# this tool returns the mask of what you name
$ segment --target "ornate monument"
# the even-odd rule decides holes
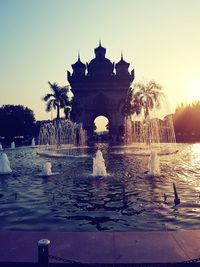
[[[124,134],[125,117],[121,110],[126,97],[127,91],[134,78],[134,70],[132,70],[130,74],[128,69],[130,64],[123,60],[123,55],[121,55],[121,60],[117,63],[111,63],[111,61],[105,57],[106,49],[99,43],[98,47],[94,49],[95,54],[95,58],[90,61],[90,63],[82,63],[79,55],[77,62],[71,66],[73,70],[72,75],[68,70],[67,74],[67,78],[74,94],[74,101],[73,99],[71,118],[77,123],[82,123],[87,132],[89,138],[92,138],[94,131],[94,121],[96,117],[101,116],[107,117],[109,124],[109,132],[110,140],[114,142],[119,142],[123,140]]]

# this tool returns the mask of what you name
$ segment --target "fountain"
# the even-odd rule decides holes
[[[105,165],[105,161],[103,157],[102,152],[99,150],[97,150],[96,155],[93,159],[93,176],[107,176],[107,173]]]
[[[173,154],[177,152],[176,140],[173,123],[173,118],[171,114],[166,116],[162,119],[158,118],[154,113],[145,118],[145,119],[141,116],[136,119],[136,117],[132,122],[130,117],[126,119],[125,128],[125,140],[128,141],[128,148],[132,148],[135,149],[135,155],[139,154],[140,155],[150,155],[152,150],[157,151],[157,155],[162,155]]]
[[[134,145],[138,147],[142,150],[142,154],[150,155],[152,150],[157,151],[158,155],[168,154],[172,154],[177,152],[176,144],[176,140],[173,123],[173,115],[169,111],[169,107],[165,94],[161,91],[162,87],[158,84],[153,81],[149,81],[148,83],[138,83],[134,84],[134,95],[132,89],[127,97],[127,101],[132,108],[134,112],[132,115],[126,115],[124,127],[125,131],[124,139],[126,144],[130,145]]]
[[[51,176],[52,174],[52,169],[51,171],[52,165],[50,162],[46,162],[43,166],[41,176]]]
[[[31,147],[35,147],[35,140],[36,139],[32,138]]]
[[[159,176],[160,174],[160,168],[159,159],[156,151],[151,151],[149,158],[148,165],[148,169],[147,176]]]
[[[83,146],[85,145],[87,136],[86,137],[86,132],[83,128],[82,124],[75,123],[70,120],[70,114],[72,110],[71,105],[69,105],[65,107],[64,111],[66,118],[67,119],[55,119],[49,122],[44,123],[40,128],[38,143],[40,145],[47,145],[54,146],[57,148],[61,148],[62,145],[72,146],[76,145]],[[74,96],[72,91],[71,91],[70,87],[68,87],[67,96],[69,103],[73,103],[72,102]]]
[[[12,169],[10,167],[10,163],[6,154],[7,153],[2,153],[0,160],[0,174],[8,174],[12,172]]]
[[[41,177],[45,177],[50,176],[57,175],[60,173],[58,172],[52,172],[52,164],[49,162],[45,162],[47,163],[44,163],[42,167],[42,172],[38,175]]]
[[[0,202],[5,204],[5,209],[14,211],[5,222],[1,216],[0,225],[2,230],[15,229],[43,230],[47,228],[51,230],[62,229],[66,231],[119,231],[162,230],[166,231],[166,227],[171,230],[198,228],[199,209],[200,207],[199,200],[200,184],[198,170],[200,159],[200,144],[178,144],[181,153],[172,156],[157,157],[162,159],[162,177],[157,177],[159,168],[155,167],[157,161],[155,151],[152,150],[148,169],[147,168],[148,156],[116,155],[111,155],[110,150],[115,148],[108,148],[106,153],[103,147],[94,154],[93,148],[83,148],[84,152],[90,157],[57,159],[47,160],[39,157],[34,149],[15,151],[19,153],[8,152],[12,158],[12,165],[20,175],[17,179],[12,176],[5,179],[0,179],[1,191],[5,197],[0,198]],[[184,203],[184,209],[179,210],[180,217],[172,209],[179,199]],[[13,201],[15,192],[19,192],[20,202],[14,205]],[[25,219],[20,225],[15,219],[23,213]],[[176,183],[177,187],[179,195],[173,193],[172,183]],[[38,205],[45,216],[45,220],[41,220],[41,213],[38,213]],[[192,208],[197,207],[188,219],[187,214]],[[33,169],[38,163],[42,162],[39,171]],[[104,159],[108,159],[108,167],[106,171]],[[54,175],[54,166],[59,175]],[[34,216],[35,220],[30,220],[30,215]],[[92,156],[94,157],[93,162],[93,171],[92,168]],[[151,178],[151,174],[155,175],[155,179]],[[147,177],[143,174],[148,170]],[[51,200],[56,196],[55,202]],[[30,200],[32,207],[30,211]]]
[[[1,142],[0,145],[0,151],[4,150],[3,149]]]
[[[146,143],[150,144],[161,143],[176,143],[176,140],[173,125],[173,120],[172,115],[168,115],[162,120],[157,118],[153,118],[145,120],[135,121],[133,123],[133,133],[132,140],[137,143]]]
[[[15,143],[14,140],[11,144],[11,149],[15,149]]]
[[[38,144],[41,145],[45,145],[49,144],[51,146],[60,147],[63,145],[69,145],[73,146],[74,145],[78,145],[82,146],[85,145],[86,141],[86,131],[83,129],[82,124],[79,124],[75,123],[68,119],[62,119],[58,120],[54,120],[43,124],[40,129],[39,135],[39,139]]]

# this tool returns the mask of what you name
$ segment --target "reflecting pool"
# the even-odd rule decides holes
[[[161,176],[155,177],[144,176],[148,165],[148,156],[144,154],[137,154],[134,149],[126,148],[101,148],[105,160],[108,177],[96,177],[92,176],[94,149],[88,148],[65,150],[57,152],[52,155],[45,154],[40,148],[17,148],[13,150],[5,150],[10,162],[13,173],[6,175],[0,175],[0,230],[38,230],[61,231],[131,231],[160,230],[199,229],[200,195],[200,144],[177,144],[178,153],[173,154],[159,155]],[[39,176],[43,165],[49,161],[52,165],[52,171],[60,174],[54,176],[44,177]],[[178,206],[174,206],[173,182],[175,183],[181,202]]]

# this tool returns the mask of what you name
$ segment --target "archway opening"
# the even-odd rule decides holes
[[[96,142],[108,142],[109,136],[109,120],[104,116],[99,116],[95,118],[94,123],[94,131]]]
[[[109,123],[108,119],[104,116],[99,116],[95,118],[94,122],[95,128],[95,132],[98,133],[108,132],[109,130]]]

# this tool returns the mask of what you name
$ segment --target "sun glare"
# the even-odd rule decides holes
[[[199,100],[200,102],[200,78],[196,78],[191,80],[186,84],[186,85],[183,91],[185,99],[186,99],[186,101],[190,103],[194,101],[198,101]]]

